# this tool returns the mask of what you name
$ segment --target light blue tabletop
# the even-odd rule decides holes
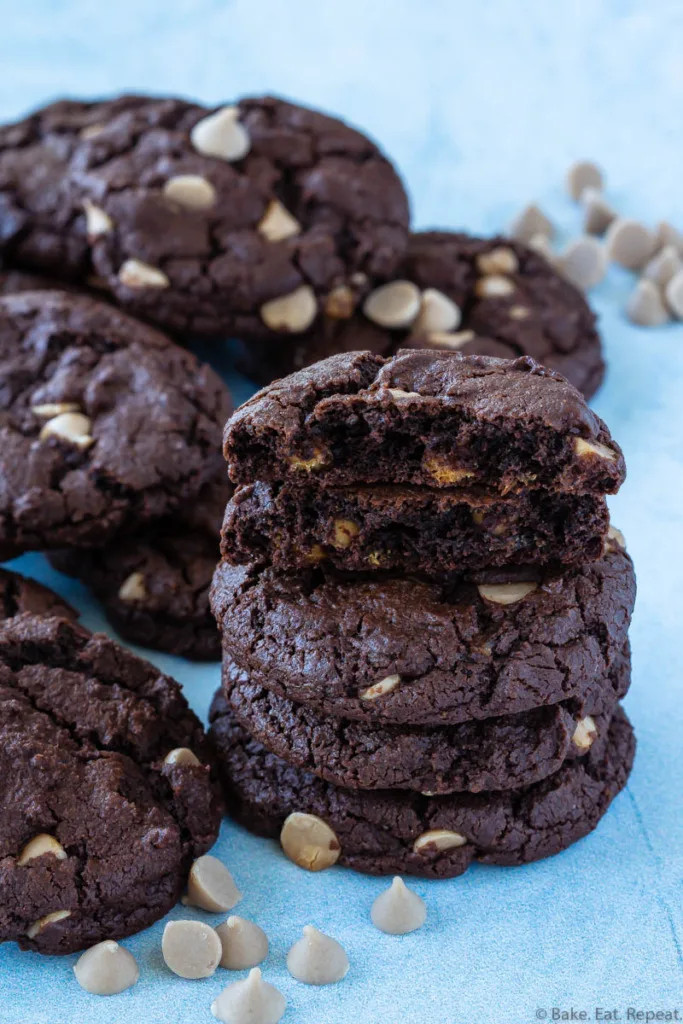
[[[516,0],[287,0],[119,0],[110,4],[73,0],[4,0],[0,49],[0,117],[11,118],[56,95],[92,96],[129,89],[174,92],[216,102],[242,94],[275,91],[341,114],[372,132],[396,159],[410,187],[417,226],[464,226],[481,233],[500,229],[528,199],[539,199],[566,233],[578,231],[578,212],[561,190],[564,171],[576,157],[595,157],[607,171],[609,197],[622,212],[653,222],[664,216],[683,226],[683,7],[674,0]],[[553,1008],[586,1014],[585,1019],[647,1020],[647,1011],[683,1010],[683,771],[683,672],[678,641],[683,635],[683,325],[645,331],[628,325],[621,311],[633,278],[616,268],[592,295],[604,336],[610,374],[594,405],[625,450],[630,478],[612,505],[614,522],[624,531],[639,573],[639,599],[633,624],[634,676],[626,704],[640,742],[633,778],[595,834],[556,858],[520,869],[473,868],[460,880],[412,883],[428,904],[427,927],[402,939],[381,935],[369,923],[370,903],[387,882],[336,869],[314,876],[294,868],[273,845],[226,823],[215,852],[228,863],[245,895],[237,911],[263,925],[272,943],[264,973],[288,998],[286,1024],[515,1024],[553,1018]],[[212,1021],[209,1005],[225,984],[241,976],[221,970],[208,981],[183,982],[165,970],[160,954],[161,923],[124,943],[140,961],[141,977],[135,989],[108,1000],[87,995],[74,983],[73,957],[46,959],[5,944],[0,951],[0,1024],[195,1024]],[[352,967],[345,982],[327,989],[306,988],[288,977],[284,953],[309,921],[335,936],[348,950]],[[180,679],[193,706],[204,716],[220,670],[152,654],[150,659]],[[106,629],[106,623],[83,589],[52,572],[40,556],[28,556],[18,566],[58,589],[83,610],[86,625]],[[174,916],[213,917],[179,907]]]

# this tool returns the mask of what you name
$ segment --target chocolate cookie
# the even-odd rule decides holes
[[[220,437],[230,410],[229,393],[211,369],[155,331],[94,300],[57,292],[32,293],[0,298],[0,387],[3,395],[0,416],[0,558],[6,559],[28,550],[105,545],[121,528],[137,528],[194,501],[205,482],[215,477],[221,468]]]
[[[378,483],[406,483],[435,487],[468,486],[504,496],[532,488],[600,494],[616,492],[625,477],[624,459],[604,423],[588,409],[581,395],[560,376],[525,357],[512,361],[439,352],[405,351],[388,360],[366,352],[335,356],[267,387],[239,408],[226,427],[224,450],[233,482],[315,480],[327,486]]]
[[[139,931],[167,913],[180,897],[192,860],[214,844],[220,823],[220,803],[208,772],[206,743],[201,725],[189,709],[178,684],[102,635],[93,635],[67,620],[24,615],[0,623],[0,830],[0,940],[17,940],[22,947],[49,953],[66,953]]]
[[[614,664],[608,680],[596,680],[593,690],[582,702],[568,701],[513,715],[439,727],[403,727],[379,726],[324,717],[311,709],[280,697],[252,681],[228,659],[224,661],[222,675],[223,694],[238,723],[256,740],[282,759],[335,785],[351,789],[390,789],[413,790],[431,796],[458,791],[504,790],[525,787],[557,771],[565,760],[580,756],[606,740],[608,725],[617,703],[630,685],[630,656],[627,648]]]
[[[0,271],[0,296],[9,295],[32,291],[41,291],[59,289],[63,286],[52,278],[44,277],[38,274],[34,274],[22,271]]]
[[[26,614],[41,616],[52,616],[64,618],[74,621],[78,620],[78,612],[59,595],[36,581],[11,571],[0,569],[0,620],[8,619],[17,615]]]
[[[58,551],[50,554],[50,561],[58,570],[83,581],[103,605],[108,618],[122,638],[137,644],[195,660],[220,660],[221,645],[216,623],[209,606],[209,590],[219,554],[219,527],[231,488],[222,473],[220,478],[205,488],[193,506],[138,533],[118,539],[103,549]]]
[[[103,123],[126,114],[144,101],[141,97],[125,96],[111,101],[88,103],[66,100],[59,101],[37,111],[17,123],[0,126],[0,253],[10,265],[38,270],[61,279],[84,280],[91,270],[90,249],[82,206],[74,207],[66,171],[77,148],[95,135]]]
[[[442,879],[459,875],[474,861],[504,865],[518,865],[558,853],[594,829],[616,795],[626,784],[635,751],[633,732],[624,712],[618,709],[610,725],[606,747],[566,763],[555,774],[527,788],[505,792],[428,797],[397,791],[365,791],[338,788],[286,763],[269,752],[238,725],[219,694],[211,708],[211,735],[222,776],[230,813],[246,827],[260,835],[277,838],[290,814],[315,815],[330,847],[320,851],[341,864],[371,874],[409,874]]]
[[[211,597],[225,652],[257,685],[334,717],[395,724],[442,725],[515,713],[581,696],[595,679],[605,679],[625,643],[635,597],[635,580],[631,561],[614,538],[601,560],[562,572],[540,570],[533,581],[509,578],[507,583],[436,583],[409,577],[344,578],[318,568],[307,573],[284,573],[270,568],[261,570],[221,563],[216,572]]]
[[[604,497],[532,489],[511,499],[477,493],[403,485],[393,486],[320,487],[313,482],[275,484],[259,483],[240,486],[226,509],[222,533],[222,553],[232,564],[270,563],[281,569],[299,569],[321,561],[343,571],[396,570],[408,572],[459,573],[490,567],[536,564],[576,564],[599,557],[610,522]]]
[[[509,358],[526,355],[566,376],[588,399],[597,389],[605,372],[594,314],[579,291],[530,248],[502,237],[479,239],[460,233],[433,231],[414,234],[410,237],[407,254],[397,272],[392,311],[391,293],[384,291],[384,323],[371,319],[374,303],[366,301],[367,316],[353,295],[345,307],[338,302],[308,334],[273,347],[258,341],[245,344],[240,358],[245,372],[262,384],[286,375],[333,354],[366,349],[383,356],[393,355],[401,347],[432,347]],[[395,325],[385,323],[393,310]]]
[[[0,133],[0,235],[8,264],[46,269],[83,280],[93,267],[120,304],[167,329],[195,334],[270,337],[307,330],[341,288],[361,295],[394,274],[407,245],[409,213],[405,192],[393,167],[369,139],[341,122],[314,111],[270,97],[242,99],[235,105],[214,110],[180,100],[130,96],[98,104],[56,104]],[[40,174],[34,168],[36,160],[44,162]]]

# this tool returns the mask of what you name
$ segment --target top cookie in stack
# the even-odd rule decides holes
[[[232,479],[239,487],[226,516],[222,551],[234,563],[266,561],[285,568],[299,568],[325,560],[339,569],[457,572],[527,564],[576,564],[599,557],[609,524],[604,495],[617,491],[625,476],[624,457],[603,423],[565,379],[525,358],[514,361],[423,351],[405,351],[388,360],[366,353],[335,356],[265,389],[238,410],[226,431],[225,453]]]
[[[619,488],[625,473],[622,454],[605,427],[567,380],[525,358],[514,361],[411,350],[387,360],[367,352],[337,356],[270,386],[236,412],[226,429],[225,452],[237,490],[227,509],[222,539],[224,558],[213,579],[212,604],[223,638],[223,686],[212,708],[212,733],[232,813],[254,831],[279,837],[288,856],[315,871],[336,861],[374,873],[403,871],[441,878],[461,873],[473,859],[514,865],[559,851],[593,829],[628,776],[633,754],[632,731],[617,703],[631,683],[627,630],[635,593],[633,570],[620,534],[609,526],[604,497]]]

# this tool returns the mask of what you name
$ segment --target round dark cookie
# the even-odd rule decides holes
[[[90,251],[82,205],[74,206],[66,173],[77,147],[97,133],[101,125],[146,102],[142,97],[124,96],[111,101],[91,102],[60,100],[34,112],[21,121],[0,126],[0,253],[10,266],[30,268],[63,279],[84,281],[91,269]]]
[[[505,792],[427,797],[399,791],[365,791],[338,788],[282,761],[249,736],[237,723],[219,693],[212,704],[210,733],[224,785],[229,812],[244,826],[262,836],[277,838],[287,817],[294,812],[313,815],[323,820],[335,833],[341,849],[339,864],[373,874],[406,874],[445,879],[462,874],[473,861],[510,866],[518,865],[556,854],[592,831],[627,781],[635,751],[634,733],[623,711],[618,707],[610,726],[606,748],[590,750],[587,756],[570,761],[548,778],[527,788]],[[442,849],[431,833],[443,831],[452,835],[440,837]]]
[[[178,99],[131,96],[99,104],[57,104],[5,129],[0,141],[0,211],[0,239],[6,238],[6,262],[84,278],[91,265],[120,304],[166,329],[197,334],[272,337],[311,326],[333,291],[352,282],[360,291],[392,276],[407,246],[409,213],[405,191],[393,167],[368,138],[338,120],[277,98],[244,98],[233,107],[214,110]],[[26,191],[21,185],[27,160],[47,156],[40,204],[36,197],[36,173],[29,174]],[[286,310],[266,305],[294,295]]]
[[[58,594],[34,580],[8,570],[0,569],[0,621],[22,614],[59,617],[75,621],[79,618],[78,612]]]
[[[231,408],[229,393],[215,372],[159,333],[95,300],[58,292],[30,293],[0,298],[0,558],[5,559],[27,550],[103,545],[124,528],[139,527],[194,501],[205,483],[215,477],[221,468],[220,437]]]
[[[597,390],[605,373],[595,316],[581,293],[546,262],[543,257],[525,245],[500,236],[486,239],[441,230],[411,234],[406,255],[394,278],[413,282],[420,290],[436,289],[459,307],[463,318],[452,338],[435,331],[431,337],[418,334],[410,326],[388,329],[370,321],[354,301],[348,319],[325,316],[312,332],[274,347],[258,342],[245,343],[240,351],[241,363],[246,373],[263,384],[339,352],[369,350],[386,357],[407,346],[457,349],[464,354],[480,354],[511,358],[526,354],[546,366],[559,371],[588,398]],[[511,285],[504,294],[482,295],[484,276],[493,276],[497,258],[502,269],[496,273]]]
[[[446,352],[405,350],[388,359],[364,352],[333,356],[263,389],[240,407],[225,426],[224,451],[234,483],[289,481],[343,486],[382,483],[482,490],[486,493],[514,496],[531,488],[602,495],[616,492],[625,478],[624,457],[604,422],[589,409],[580,393],[561,376],[526,357],[513,360]]]
[[[226,659],[222,671],[223,695],[240,725],[270,751],[289,763],[340,787],[355,789],[390,789],[413,790],[430,796],[465,790],[471,792],[516,789],[535,783],[558,770],[565,761],[585,754],[587,750],[606,741],[607,728],[617,702],[626,692],[630,683],[630,659],[628,648],[613,666],[609,681],[596,681],[594,692],[582,702],[568,701],[508,716],[450,726],[410,727],[379,726],[321,716],[311,709],[283,698],[250,681],[247,675]]]
[[[279,569],[302,569],[319,560],[343,571],[386,571],[421,572],[432,575],[479,571],[488,567],[537,564],[576,564],[600,557],[610,522],[604,497],[534,488],[510,498],[486,495],[473,491],[385,485],[330,487],[294,482],[272,484],[260,482],[240,486],[225,510],[221,548],[225,559],[238,564],[268,563]]]
[[[192,860],[209,849],[217,837],[222,807],[207,766],[208,750],[202,726],[188,707],[177,683],[101,634],[93,635],[67,620],[21,615],[0,624],[0,940],[17,940],[21,946],[47,953],[65,953],[137,932],[163,916],[180,898]],[[199,761],[167,763],[166,756],[176,748],[189,748]],[[33,842],[39,835],[52,847],[40,855]]]
[[[222,476],[205,487],[193,506],[140,532],[117,539],[114,543],[101,549],[82,550],[70,549],[51,553],[48,558],[58,570],[83,581],[102,604],[108,618],[121,637],[130,642],[194,660],[221,660],[220,638],[209,604],[209,590],[219,554],[219,528],[231,489],[226,478]]]
[[[480,592],[474,583],[436,583],[409,577],[342,578],[319,569],[297,574],[221,564],[215,573],[211,599],[226,653],[257,685],[335,717],[389,724],[442,725],[515,713],[572,698],[580,698],[596,679],[606,679],[625,644],[635,597],[635,578],[630,558],[614,539],[602,559],[561,573],[546,569],[519,591],[499,590]]]

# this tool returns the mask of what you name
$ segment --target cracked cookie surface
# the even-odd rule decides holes
[[[461,318],[456,329],[448,332],[434,331],[431,338],[410,327],[388,328],[378,325],[354,307],[348,319],[325,317],[305,336],[271,347],[259,341],[243,346],[241,361],[246,373],[263,384],[339,352],[366,350],[388,357],[402,347],[423,346],[508,358],[526,355],[561,373],[588,398],[598,389],[605,371],[595,316],[581,293],[531,248],[503,237],[483,239],[460,233],[434,231],[411,234],[406,255],[394,277],[415,284],[420,290],[435,289],[459,307]],[[482,282],[488,276],[502,277],[509,287],[499,286],[488,296]]]
[[[219,554],[219,528],[231,489],[222,472],[219,478],[206,486],[192,505],[140,532],[121,538],[101,549],[50,552],[49,559],[58,570],[83,581],[102,604],[109,620],[120,635],[130,642],[194,660],[220,660],[221,644],[215,621],[209,606],[209,590]]]
[[[211,599],[226,654],[257,683],[276,693],[335,717],[398,724],[439,725],[514,713],[580,696],[597,679],[605,679],[624,646],[635,597],[635,580],[631,560],[615,541],[600,560],[564,572],[540,571],[535,579],[522,581],[521,590],[486,589],[488,584],[440,584],[409,577],[344,578],[320,569],[298,574],[221,564],[215,573]]]
[[[558,853],[594,829],[616,795],[626,784],[635,752],[634,734],[624,712],[618,708],[610,724],[606,746],[565,764],[554,775],[524,789],[503,792],[429,797],[398,791],[366,791],[338,788],[281,760],[248,735],[233,717],[220,693],[212,702],[210,735],[224,784],[229,812],[243,825],[259,835],[277,838],[289,814],[314,815],[336,839],[338,863],[371,874],[408,874],[434,878],[454,877],[464,872],[473,861],[510,866],[522,864]]]
[[[603,421],[589,409],[581,395],[564,378],[525,357],[513,361],[432,351],[403,351],[388,360],[368,352],[337,355],[267,387],[241,406],[226,426],[224,452],[233,482],[313,480],[326,486],[384,483],[476,488],[492,494],[513,495],[531,487],[601,495],[616,492],[626,476],[623,456]]]
[[[165,914],[180,897],[192,860],[207,850],[216,839],[220,822],[220,801],[207,767],[208,749],[201,724],[188,707],[177,683],[101,634],[94,635],[63,619],[21,615],[0,624],[0,804],[3,810],[0,832],[0,939],[17,940],[21,946],[47,953],[65,953],[137,932]],[[192,749],[197,763],[165,761],[168,754],[179,747]]]
[[[231,408],[229,394],[216,373],[157,332],[96,301],[59,292],[43,292],[0,298],[0,481],[0,557],[6,559],[28,550],[56,548],[71,545],[87,547],[107,543],[121,528],[137,527],[194,501],[203,485],[221,469],[220,437]]]
[[[282,759],[335,785],[353,789],[402,789],[433,795],[465,790],[471,792],[515,789],[535,783],[558,770],[564,762],[606,742],[607,728],[618,700],[624,696],[630,684],[630,655],[627,647],[612,668],[609,680],[596,680],[592,692],[577,700],[551,705],[514,715],[446,727],[393,727],[333,719],[277,695],[250,681],[247,675],[226,659],[222,671],[223,694],[238,723],[256,740]],[[590,735],[585,742],[577,727],[588,715]]]
[[[409,213],[405,190],[392,166],[368,138],[338,120],[274,97],[245,98],[217,111],[178,99],[126,96],[99,103],[60,102],[37,112],[22,122],[0,128],[0,246],[8,265],[37,269],[82,281],[93,272],[122,306],[173,332],[271,338],[312,325],[332,292],[351,283],[358,294],[393,274],[407,246]]]

